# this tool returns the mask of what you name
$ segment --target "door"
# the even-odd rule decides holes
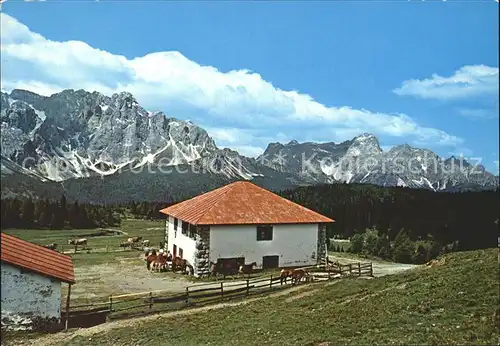
[[[174,243],[173,248],[173,256],[174,258],[177,257],[177,247]]]
[[[183,256],[183,249],[179,247],[179,256],[182,260]]]
[[[273,255],[271,256],[263,256],[262,261],[263,265],[263,269],[279,268],[279,256],[277,255]]]

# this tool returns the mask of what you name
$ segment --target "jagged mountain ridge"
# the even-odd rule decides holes
[[[96,184],[100,186],[104,196],[108,185],[124,186],[120,181],[134,185],[134,179],[140,180],[140,186],[154,175],[145,172],[161,173],[156,184],[161,189],[161,179],[177,182],[178,187],[169,185],[169,190],[185,190],[188,184],[210,186],[209,180],[218,181],[218,185],[238,179],[251,179],[269,188],[282,188],[305,184],[345,182],[350,183],[367,183],[385,186],[403,186],[441,190],[460,190],[462,185],[469,189],[498,187],[498,178],[485,171],[483,167],[475,167],[463,161],[461,170],[446,169],[457,162],[456,157],[443,160],[429,150],[413,148],[407,145],[396,146],[387,152],[383,152],[376,137],[370,134],[363,134],[343,143],[299,143],[295,141],[286,144],[270,143],[262,155],[255,159],[246,157],[231,149],[219,149],[206,131],[193,123],[166,116],[163,112],[151,112],[141,107],[131,93],[121,92],[108,97],[97,92],[66,90],[48,97],[23,90],[14,90],[9,94],[1,93],[1,118],[2,183],[11,181],[14,175],[28,175],[30,179],[48,182],[61,182],[64,190],[71,186],[78,186],[74,193],[84,195],[86,189],[93,190]],[[190,178],[178,179],[179,170],[160,171],[166,168],[190,167]],[[399,161],[404,163],[406,170],[397,171]],[[428,170],[433,162],[438,162],[438,169]],[[414,166],[415,170],[409,171],[406,166]],[[471,170],[478,170],[480,174],[471,174]],[[202,175],[193,174],[201,171],[209,174]]]
[[[21,90],[15,90],[9,95],[2,92],[1,99],[2,143],[2,156],[52,181],[63,181],[67,179],[115,174],[118,170],[138,169],[148,163],[159,163],[164,166],[176,166],[201,160],[205,168],[225,166],[218,172],[230,178],[249,178],[260,175],[234,163],[236,158],[246,161],[250,161],[230,151],[217,149],[213,139],[201,128],[190,122],[167,117],[163,112],[150,112],[141,107],[130,93],[123,92],[108,97],[96,92],[66,90],[60,93],[45,97]]]
[[[338,144],[332,143],[299,143],[293,140],[287,144],[271,143],[257,160],[264,160],[265,164],[278,170],[299,174],[301,178],[310,182],[329,183],[339,182],[346,183],[363,183],[384,186],[396,186],[431,189],[435,191],[460,190],[461,186],[480,189],[498,188],[498,177],[486,171],[483,165],[470,164],[462,158],[458,159],[453,156],[444,160],[430,150],[414,148],[406,144],[395,146],[385,153],[381,148],[378,140],[373,134],[365,133],[351,139]],[[269,156],[274,156],[280,158],[274,162],[264,159]]]

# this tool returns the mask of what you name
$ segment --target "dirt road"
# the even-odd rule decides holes
[[[392,262],[378,261],[350,258],[346,256],[329,255],[329,259],[334,261],[336,260],[343,264],[355,263],[360,262],[372,262],[373,272],[374,277],[380,277],[382,276],[396,274],[401,272],[419,267],[418,265],[406,264]]]

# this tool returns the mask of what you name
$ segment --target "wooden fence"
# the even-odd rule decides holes
[[[219,282],[198,284],[186,287],[185,292],[174,294],[165,290],[144,292],[109,296],[108,302],[71,306],[69,312],[68,327],[87,327],[103,323],[109,319],[115,319],[126,318],[159,312],[179,309],[189,306],[196,306],[262,294],[281,288],[285,288],[291,285],[291,278],[287,279],[286,283],[282,283],[280,276],[273,275],[253,279],[239,280],[235,282],[223,281]],[[311,274],[313,281],[329,280],[349,276],[373,276],[371,263],[354,263],[345,265],[334,266],[330,265],[322,265],[303,268]],[[66,316],[65,311],[62,316]]]
[[[79,246],[64,244],[58,245],[56,251],[66,254],[77,253],[93,253],[100,252],[98,253],[105,252],[122,252],[132,250],[138,250],[142,251],[144,247],[141,243],[135,243],[130,246],[126,247],[120,247],[118,242],[116,245],[112,245],[108,244],[97,247],[86,246],[78,245]]]
[[[330,274],[328,275],[335,275],[340,274],[342,277],[347,276],[368,276],[373,277],[373,267],[371,262],[366,262],[364,263],[358,262],[346,264],[341,264],[337,262],[333,262],[327,261],[323,259],[320,266],[322,268]]]

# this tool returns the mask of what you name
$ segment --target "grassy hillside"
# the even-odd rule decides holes
[[[316,345],[326,342],[333,344],[498,344],[498,285],[499,269],[497,248],[477,251],[455,253],[444,256],[436,267],[423,267],[400,274],[371,280],[357,279],[312,284],[286,295],[266,298],[242,305],[177,316],[163,315],[153,319],[137,320],[122,327],[96,330],[97,334],[90,333],[72,338],[67,334],[60,339],[61,344],[74,345],[87,345],[91,336],[92,344],[113,345],[161,344],[170,345],[254,345],[269,344]]]

